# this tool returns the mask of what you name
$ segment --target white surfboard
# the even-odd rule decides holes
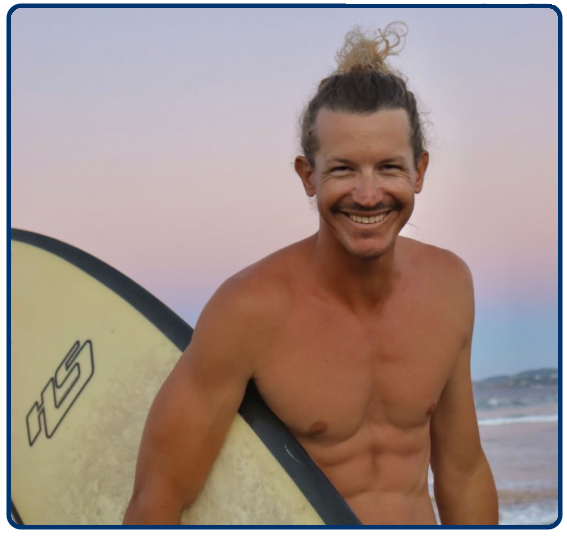
[[[18,524],[46,526],[120,525],[132,491],[136,459],[143,427],[154,396],[192,337],[192,329],[172,311],[130,279],[99,260],[68,244],[32,232],[11,230],[11,305],[10,472],[12,515]],[[281,422],[268,410],[251,382],[219,456],[198,499],[182,516],[182,525],[350,525],[361,524],[345,502]]]

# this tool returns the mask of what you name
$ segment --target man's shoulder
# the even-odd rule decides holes
[[[198,348],[207,348],[207,354],[212,353],[211,348],[221,349],[216,354],[238,356],[238,361],[249,365],[251,370],[256,370],[260,359],[280,332],[289,314],[290,304],[289,292],[283,276],[260,262],[247,268],[227,279],[216,291],[204,307],[197,322],[193,340],[198,342]]]
[[[427,297],[428,306],[440,308],[449,315],[466,337],[470,337],[474,316],[474,291],[471,271],[465,261],[452,251],[412,240],[406,244],[406,261],[410,277],[415,284],[414,291],[419,292],[423,291],[423,296]]]
[[[253,313],[264,315],[270,312],[277,312],[286,306],[290,300],[289,282],[288,278],[283,270],[275,268],[271,262],[262,261],[250,266],[227,279],[218,291],[233,300],[238,307],[246,309]]]
[[[263,259],[249,266],[230,277],[219,287],[207,305],[207,309],[213,309],[219,314],[232,317],[235,322],[262,325],[277,323],[284,319],[291,306],[292,296],[288,254],[282,250]]]
[[[472,273],[468,265],[459,255],[447,249],[413,240],[405,245],[410,253],[406,255],[406,262],[409,267],[410,278],[427,290],[426,294],[432,302],[443,303],[447,311],[451,310],[456,318],[463,318],[467,326],[474,320],[474,287]]]
[[[406,252],[407,263],[414,269],[445,283],[445,285],[472,286],[472,275],[469,267],[465,261],[459,256],[450,250],[421,242],[408,238],[404,238],[404,248]]]

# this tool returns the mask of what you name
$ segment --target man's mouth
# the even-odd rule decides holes
[[[377,214],[373,216],[358,216],[355,214],[349,214],[345,212],[341,213],[345,216],[351,221],[355,223],[366,225],[371,225],[383,222],[388,216],[392,211],[390,210],[387,212],[382,212],[381,214]]]

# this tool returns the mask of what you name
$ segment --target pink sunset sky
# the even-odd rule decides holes
[[[355,24],[369,30],[400,19],[410,26],[405,48],[391,63],[406,74],[421,103],[428,125],[431,164],[411,222],[403,234],[454,251],[468,262],[475,279],[477,314],[472,366],[474,378],[558,365],[558,18],[552,9],[537,5],[523,8],[121,8],[18,8],[11,16],[11,225],[64,240],[100,258],[140,283],[193,326],[205,302],[225,278],[277,249],[316,232],[319,223],[291,166],[298,149],[296,121],[319,81],[334,69],[334,56],[345,35]]]

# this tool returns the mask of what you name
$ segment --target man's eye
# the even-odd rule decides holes
[[[331,169],[331,172],[345,172],[350,170],[350,168],[346,166],[340,166]]]
[[[400,166],[392,164],[387,164],[383,166],[385,168],[383,169],[391,170],[395,170],[400,169]]]

